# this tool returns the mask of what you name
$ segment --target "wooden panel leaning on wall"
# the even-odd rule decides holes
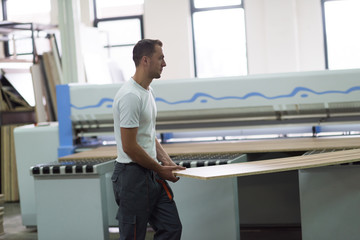
[[[18,183],[16,162],[15,153],[14,135],[13,130],[20,125],[6,125],[1,127],[1,191],[4,195],[4,199],[6,202],[11,201],[19,201],[19,196]]]
[[[15,153],[14,135],[13,132],[16,127],[29,123],[34,123],[35,120],[34,115],[34,108],[30,106],[17,90],[13,86],[6,76],[6,71],[1,68],[0,89],[0,114],[1,136],[0,140],[1,148],[0,160],[1,162],[1,168],[0,172],[1,176],[1,193],[4,193],[4,201],[19,201],[19,196],[17,172]]]

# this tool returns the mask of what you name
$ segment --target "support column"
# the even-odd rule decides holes
[[[64,83],[85,82],[85,74],[80,45],[80,18],[79,14],[80,6],[80,0],[63,0],[58,2],[59,20],[59,26],[61,37],[62,55],[62,59],[63,79]]]

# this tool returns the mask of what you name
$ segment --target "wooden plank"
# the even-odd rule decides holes
[[[9,126],[1,126],[1,193],[3,193],[7,198],[9,194],[7,185],[8,181],[8,174],[10,171],[9,166],[9,162],[8,160],[10,155],[9,152]]]
[[[59,55],[59,51],[56,39],[56,35],[55,34],[51,34],[49,40],[50,38],[51,53],[52,51],[53,57],[53,63],[55,67],[56,74],[58,75],[58,82],[55,84],[62,84],[63,82],[63,76],[62,71],[61,60]]]
[[[19,125],[9,125],[5,126],[1,126],[1,190],[5,197],[5,201],[18,201],[19,199],[18,182],[16,164],[14,139],[13,130]]]
[[[335,165],[360,161],[360,149],[351,149],[353,150],[335,151],[336,152],[323,153],[293,157],[258,161],[215,166],[196,168],[191,168],[181,171],[177,171],[175,175],[205,180],[229,177],[236,177],[253,175],[271,173],[295,170]]]
[[[77,153],[66,156],[59,158],[60,163],[61,162],[74,161],[89,160],[95,160],[93,159],[107,161],[109,160],[116,159],[117,155],[117,153],[116,146],[103,146],[105,147],[100,147],[87,151]]]
[[[194,153],[233,153],[231,152],[244,153],[271,152],[311,151],[309,150],[338,149],[343,149],[360,148],[360,137],[333,137],[331,138],[306,138],[284,139],[257,140],[251,141],[221,142],[191,143],[163,144],[162,146],[169,155],[176,155]],[[66,156],[59,159],[59,161],[69,161],[79,159],[93,159],[97,158],[110,159],[115,159],[117,155],[116,146],[104,146],[91,150]]]
[[[55,119],[57,119],[57,111],[56,106],[57,108],[56,89],[56,85],[60,84],[60,75],[56,66],[53,53],[51,52],[44,52],[43,55],[43,60],[46,77],[50,95],[52,107],[55,115]]]
[[[56,109],[56,105],[53,104],[52,99],[55,97],[53,96],[52,95],[53,91],[50,84],[50,79],[48,79],[48,75],[46,73],[46,65],[45,60],[43,56],[38,56],[42,79],[43,81],[42,85],[43,87],[43,94],[46,102],[45,107],[46,105],[46,109],[48,116],[48,121],[56,121],[56,119],[54,105]]]
[[[0,81],[0,111],[8,111],[9,109],[9,107],[5,98],[7,96],[3,96],[2,85]]]
[[[34,64],[34,65],[30,67],[32,78],[34,92],[35,102],[36,115],[37,121],[38,123],[43,122],[47,122],[49,118],[50,119],[49,115],[50,115],[49,110],[45,108],[49,108],[43,100],[45,90],[44,81],[45,81],[42,73],[40,64]]]
[[[10,191],[11,193],[9,201],[19,201],[19,195],[18,182],[17,169],[15,151],[14,133],[14,129],[19,126],[17,125],[11,125],[10,128],[10,142],[11,140],[10,147],[10,177],[9,175],[10,181],[10,186],[11,190]]]
[[[231,152],[248,153],[271,152],[280,152],[303,151],[329,149],[343,149],[360,148],[360,137],[329,137],[327,138],[295,138],[260,140],[234,141],[235,142],[217,142],[195,143],[187,143],[165,144],[163,146],[166,152],[170,155],[174,155],[186,153],[208,153]]]
[[[2,84],[0,80],[0,83],[0,110],[3,111],[7,111],[13,108],[12,107],[12,106],[8,98],[8,97],[3,89],[4,89]]]
[[[181,176],[206,180],[229,177],[235,177],[253,175],[288,171],[334,165],[360,161],[360,149],[340,150],[338,149],[360,148],[360,138],[356,137],[345,137],[343,138],[322,138],[284,139],[238,142],[195,143],[177,144],[167,144],[163,145],[166,151],[171,155],[191,153],[208,153],[231,152],[241,152],[245,153],[254,152],[298,151],[304,151],[326,149],[334,149],[339,151],[330,152],[285,158],[249,162],[197,168],[190,168],[183,171],[176,172],[176,176]],[[60,158],[59,161],[74,161],[88,159],[101,159],[108,160],[115,159],[117,154],[115,146],[108,146],[74,154]]]

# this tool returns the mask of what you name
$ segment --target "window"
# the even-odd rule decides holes
[[[132,60],[132,50],[134,45],[143,38],[143,4],[144,0],[111,0],[103,1],[105,0],[97,1],[95,0],[94,4],[95,6],[95,20],[94,24],[102,33],[102,42],[107,55],[111,61],[115,63],[121,70],[126,81],[131,77],[135,70],[135,66]]]
[[[2,0],[6,5],[6,20],[14,22],[34,22],[40,24],[50,24],[51,18],[51,0],[30,0],[32,1],[24,0]]]
[[[329,69],[343,69],[360,68],[360,27],[359,29],[360,17],[359,13],[360,7],[360,0],[322,0],[323,13],[324,33],[325,38],[326,68]]]
[[[117,17],[132,16],[142,15],[143,13],[143,8],[144,0],[96,0],[96,15],[98,19]]]
[[[191,0],[194,43],[195,67],[195,73],[197,77],[215,77],[224,76],[247,75],[246,35],[245,37],[245,22],[243,4],[241,0]]]
[[[49,48],[46,39],[47,33],[40,30],[48,28],[48,27],[44,28],[44,25],[49,26],[51,19],[51,0],[34,0],[30,1],[26,0],[2,0],[3,20],[13,23],[20,23],[18,24],[7,24],[6,22],[1,24],[2,28],[8,31],[2,33],[4,39],[10,39],[4,42],[4,51],[6,57],[14,56],[18,59],[30,60],[34,59],[34,44],[36,44],[38,54]],[[43,50],[42,46],[47,44]]]

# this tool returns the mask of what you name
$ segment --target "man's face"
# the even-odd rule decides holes
[[[160,78],[164,66],[165,68],[166,64],[166,63],[164,59],[164,56],[162,48],[158,45],[155,45],[155,51],[151,57],[150,59],[150,63],[149,74],[150,74],[152,78]]]

